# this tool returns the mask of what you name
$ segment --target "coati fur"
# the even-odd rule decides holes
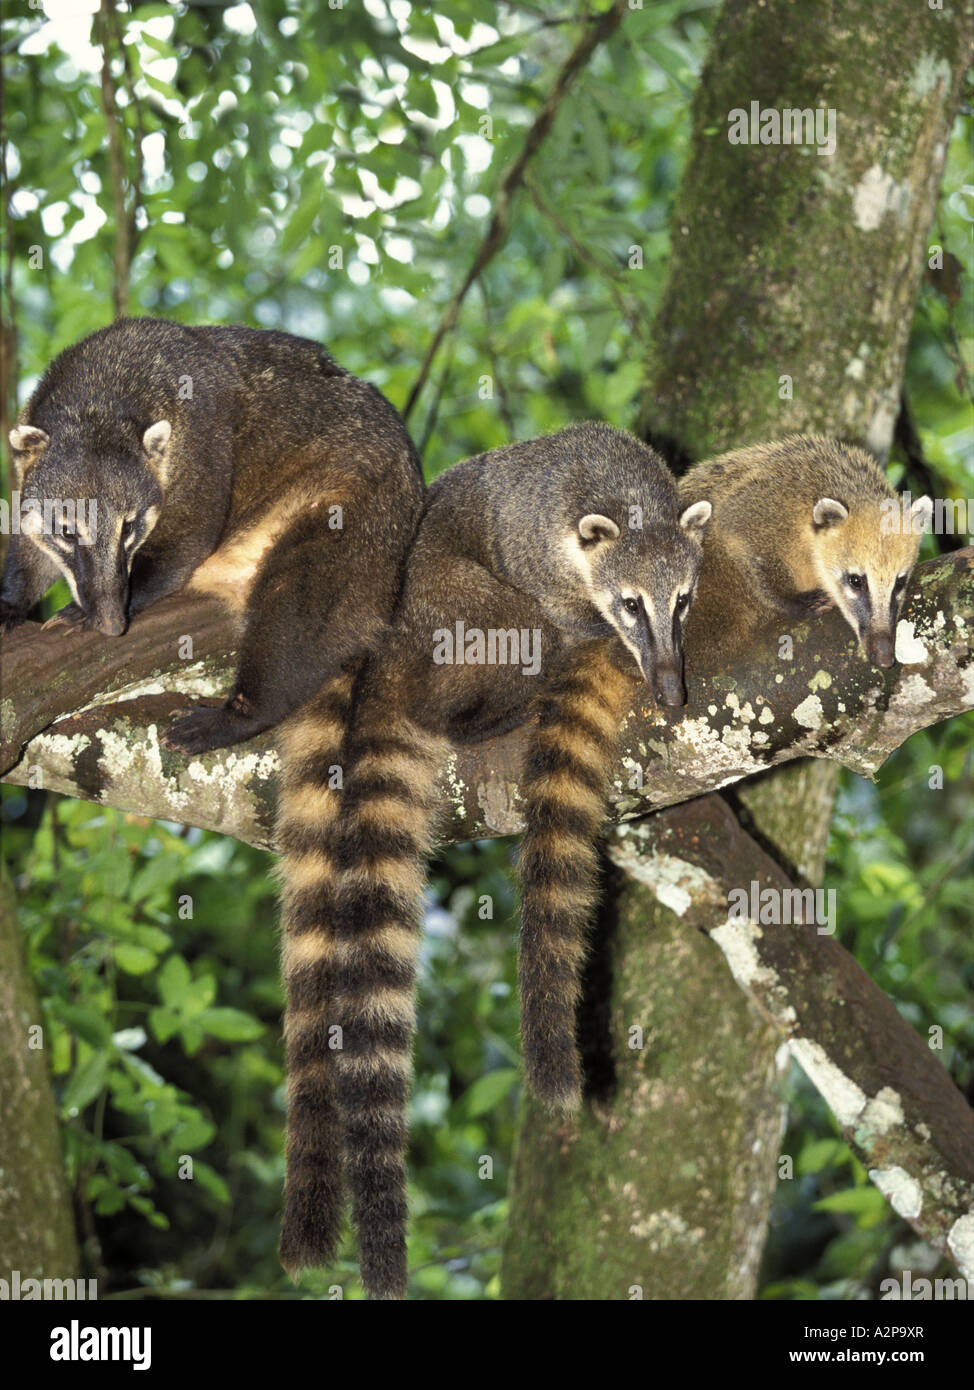
[[[604,425],[587,424],[473,458],[448,470],[431,485],[390,633],[380,656],[369,659],[354,692],[329,690],[288,722],[283,748],[287,772],[278,830],[283,862],[290,1112],[282,1260],[289,1270],[331,1262],[340,1231],[343,1204],[335,1137],[341,1133],[364,1284],[373,1297],[402,1298],[406,1288],[406,1114],[414,1023],[413,991],[425,872],[442,804],[436,784],[452,747],[496,735],[537,715],[522,789],[527,827],[520,858],[523,887],[520,977],[527,1081],[546,1101],[573,1104],[580,1094],[574,1013],[596,870],[595,853],[620,726],[641,676],[664,705],[683,703],[681,628],[693,594],[710,505],[704,500],[680,509],[675,485],[662,460],[633,437]],[[437,664],[433,652],[461,620],[469,631],[537,634],[541,655],[534,675],[511,664]],[[330,788],[328,774],[345,730],[342,790]]]
[[[706,499],[712,504],[712,519],[705,536],[698,590],[686,634],[687,657],[693,667],[714,672],[726,658],[745,649],[760,629],[837,607],[858,638],[863,653],[874,665],[886,668],[894,662],[896,626],[924,527],[933,512],[929,496],[913,501],[905,528],[901,524],[900,500],[875,459],[863,449],[828,437],[797,435],[770,443],[748,446],[694,466],[678,481],[683,505]]]
[[[10,436],[17,479],[26,508],[21,534],[12,537],[0,589],[0,626],[15,627],[60,574],[66,577],[74,598],[51,622],[118,636],[141,609],[183,588],[219,597],[236,616],[241,633],[235,682],[222,708],[199,707],[163,735],[168,746],[195,753],[245,740],[280,721],[373,644],[394,601],[402,561],[418,520],[424,490],[418,456],[396,412],[377,390],[342,368],[315,342],[278,331],[216,326],[193,327],[151,318],[119,320],[62,352],[49,366]],[[62,530],[42,525],[42,507],[74,499],[96,503],[94,517]]]

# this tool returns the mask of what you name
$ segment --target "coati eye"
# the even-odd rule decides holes
[[[124,545],[129,545],[134,538],[137,528],[137,519],[126,519],[122,532],[122,541]]]
[[[845,577],[845,581],[849,588],[859,592],[864,586],[864,575],[857,573],[848,573]]]
[[[685,614],[690,604],[690,597],[689,593],[684,593],[679,595],[675,607],[675,613],[680,616]]]
[[[900,593],[905,586],[906,580],[906,575],[898,575],[894,584],[894,593]]]
[[[626,612],[634,616],[638,614],[640,610],[640,604],[638,600],[634,598],[625,598],[622,602]]]

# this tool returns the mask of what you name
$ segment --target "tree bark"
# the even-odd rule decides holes
[[[15,1270],[25,1279],[69,1279],[77,1274],[78,1258],[69,1190],[66,1180],[58,1125],[36,993],[24,961],[11,885],[0,879],[0,1115],[3,1121],[2,1174],[0,1178],[0,1278],[10,1281]]]
[[[690,154],[671,222],[672,258],[668,283],[652,334],[640,431],[684,461],[793,432],[825,432],[861,441],[885,458],[892,441],[910,326],[948,141],[970,55],[970,3],[939,10],[901,0],[873,9],[845,0],[825,6],[795,6],[787,0],[725,0],[696,93]],[[652,1059],[623,1067],[613,1098],[584,1109],[576,1130],[527,1106],[521,1122],[502,1278],[506,1298],[626,1297],[630,1282],[646,1297],[753,1297],[773,1189],[773,1141],[780,1105],[773,1085],[776,1032],[753,1023],[733,1025],[741,1006],[729,974],[712,976],[707,944],[681,933],[665,907],[668,893],[632,852],[613,911],[622,925],[611,945],[616,1056],[626,1056],[625,1026],[640,999],[652,998]],[[744,785],[734,799],[762,844],[799,882],[820,882],[837,768],[819,761],[789,766]],[[756,101],[760,108],[833,108],[838,122],[834,154],[786,145],[730,145],[728,113]],[[933,1221],[932,1237],[955,1257],[971,1233],[958,1226],[952,1245],[941,1222]],[[693,802],[665,815],[672,831],[689,831],[697,813]],[[831,1104],[838,1103],[808,1050],[795,1052]],[[862,771],[869,775],[876,767],[868,734]],[[645,876],[658,900],[655,906],[632,875]],[[856,767],[851,742],[844,760]]]

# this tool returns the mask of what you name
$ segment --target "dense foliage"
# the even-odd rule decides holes
[[[404,405],[440,318],[486,232],[498,186],[580,26],[568,6],[456,0],[447,16],[397,0],[334,8],[308,0],[257,0],[252,6],[129,4],[107,26],[132,243],[130,313],[281,327],[322,339],[337,358]],[[208,1289],[296,1297],[276,1262],[284,1110],[275,896],[270,857],[235,841],[51,796],[5,787],[3,849],[42,1003],[86,1261],[108,1291]],[[516,200],[508,240],[468,295],[409,419],[430,476],[460,456],[594,415],[631,424],[668,249],[667,217],[686,148],[689,98],[705,53],[711,4],[670,0],[636,9],[582,75]],[[424,944],[412,1133],[413,1295],[454,1299],[495,1297],[518,1090],[511,845],[497,842],[449,848],[436,865]],[[968,717],[915,738],[888,763],[875,787],[846,774],[830,843],[828,885],[838,889],[840,937],[920,1031],[943,1028],[943,1060],[967,1094],[974,1094],[972,722]],[[8,325],[15,325],[19,371],[4,384],[20,401],[53,353],[111,319],[116,280],[117,208],[92,3],[47,4],[56,25],[31,12],[5,20]],[[795,1168],[779,1185],[764,1291],[767,1297],[870,1297],[912,1238],[850,1154],[817,1096],[796,1072],[785,1152]],[[974,204],[966,193],[964,120],[951,150],[934,240],[951,260],[950,292],[925,284],[914,324],[905,390],[940,496],[973,493],[968,444],[973,283],[960,262],[969,255]],[[301,1290],[326,1291],[335,1275],[304,1277]],[[642,269],[628,267],[631,245],[643,250]]]

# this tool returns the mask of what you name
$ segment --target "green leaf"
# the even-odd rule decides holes
[[[180,1018],[173,1010],[161,1007],[155,1007],[150,1010],[149,1019],[149,1024],[153,1035],[159,1043],[164,1044],[170,1040],[180,1029]]]
[[[825,1138],[805,1145],[799,1154],[798,1167],[799,1173],[803,1175],[816,1173],[836,1163],[840,1158],[848,1155],[848,1147],[839,1139]]]
[[[199,1017],[198,1021],[208,1034],[227,1041],[249,1041],[261,1036],[265,1030],[263,1024],[251,1015],[239,1009],[227,1007],[206,1009]]]
[[[831,1194],[815,1203],[813,1209],[821,1211],[842,1212],[855,1215],[860,1225],[867,1227],[881,1220],[888,1210],[887,1202],[880,1190],[871,1185],[848,1189]]]
[[[194,1180],[199,1182],[200,1186],[209,1192],[222,1204],[230,1204],[230,1192],[226,1182],[211,1166],[198,1159],[193,1160],[193,1170]]]
[[[131,975],[142,975],[147,973],[156,966],[158,959],[156,953],[144,946],[128,943],[120,943],[115,946],[114,955],[116,963],[120,969]]]
[[[103,1049],[109,1046],[111,1037],[111,1029],[108,1020],[92,1007],[81,1004],[71,1004],[55,999],[52,1003],[52,1010],[58,1018],[67,1024],[77,1036],[96,1049]]]
[[[103,1089],[112,1056],[112,1051],[104,1050],[94,1053],[76,1068],[64,1092],[62,1099],[62,1108],[69,1116],[73,1113],[80,1113]]]
[[[487,1073],[478,1079],[457,1102],[458,1109],[465,1118],[472,1119],[491,1111],[507,1096],[519,1080],[519,1072],[513,1068],[501,1068]]]
[[[191,979],[189,967],[180,955],[172,955],[166,961],[159,973],[157,982],[160,996],[165,1004],[178,1009],[190,989]]]

